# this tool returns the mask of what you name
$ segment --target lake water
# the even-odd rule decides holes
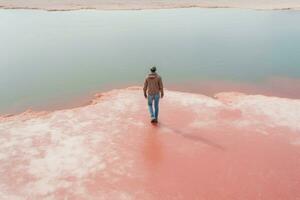
[[[22,112],[30,107],[36,109],[59,108],[72,105],[83,97],[89,96],[96,92],[133,85],[141,85],[150,65],[157,65],[167,88],[210,94],[223,91],[240,91],[248,93],[257,93],[294,98],[300,98],[300,11],[262,11],[235,9],[171,9],[167,10],[122,11],[99,11],[87,10],[64,12],[52,12],[33,10],[0,10],[0,114]]]

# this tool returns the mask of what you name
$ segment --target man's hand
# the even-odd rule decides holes
[[[164,96],[164,93],[161,93],[161,98],[165,97]]]
[[[144,96],[147,100],[147,95],[148,94],[144,93]]]

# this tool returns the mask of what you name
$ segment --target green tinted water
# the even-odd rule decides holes
[[[149,67],[154,64],[158,66],[160,74],[164,77],[165,85],[172,85],[208,80],[229,80],[238,83],[245,82],[259,84],[262,80],[272,77],[285,77],[300,78],[300,12],[294,11],[262,11],[231,9],[174,9],[170,10],[120,11],[93,11],[51,12],[32,10],[0,10],[0,90],[1,94],[0,105],[0,113],[19,112],[29,107],[45,109],[48,105],[55,106],[66,104],[76,98],[98,91],[102,91],[111,88],[132,85],[141,85]]]

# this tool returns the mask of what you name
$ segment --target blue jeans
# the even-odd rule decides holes
[[[156,95],[148,95],[148,106],[150,114],[151,119],[158,119],[159,106],[159,102],[160,96],[159,94],[154,94]],[[153,100],[154,102],[154,112],[153,109]]]

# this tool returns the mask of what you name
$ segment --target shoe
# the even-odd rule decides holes
[[[156,123],[156,119],[154,117],[152,120],[151,118],[151,123]]]
[[[154,123],[158,123],[158,120],[156,119],[154,119]]]

